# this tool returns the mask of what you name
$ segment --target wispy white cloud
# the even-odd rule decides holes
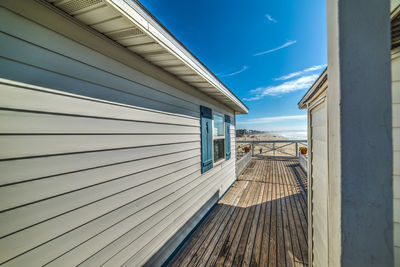
[[[267,96],[277,96],[288,93],[304,89],[310,88],[314,81],[318,78],[318,74],[309,75],[303,76],[294,80],[284,82],[284,83],[275,86],[261,87],[250,91],[250,94],[254,95],[253,97],[245,98],[243,100],[252,101],[261,99]]]
[[[258,56],[270,53],[281,49],[292,45],[296,43],[298,41],[294,40],[292,41],[288,41],[284,44],[278,47],[265,51],[254,54],[253,56]]]
[[[302,75],[307,73],[316,71],[326,67],[325,63],[324,65],[316,65],[305,69],[297,72],[290,73],[286,75],[282,76],[278,78],[275,78],[275,80],[287,80],[297,76]]]
[[[272,17],[271,15],[267,14],[265,15],[268,20],[272,22],[277,23],[277,20]]]
[[[219,76],[224,77],[233,76],[243,72],[247,70],[248,68],[248,66],[244,66],[239,70],[235,71],[231,73],[226,74],[222,74]]]
[[[305,120],[307,119],[307,115],[295,115],[291,116],[284,116],[268,117],[264,117],[251,119],[239,122],[241,123],[239,124],[265,124],[279,122],[291,120]]]

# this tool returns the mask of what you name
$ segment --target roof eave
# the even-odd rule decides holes
[[[152,37],[170,53],[180,60],[198,75],[208,82],[215,89],[215,93],[219,93],[224,97],[231,102],[231,107],[239,114],[248,114],[248,107],[235,95],[206,67],[181,43],[157,20],[139,3],[137,1],[113,0],[106,0],[109,4],[115,8],[123,15],[130,20],[144,32]]]
[[[301,109],[306,109],[307,107],[307,106],[306,102],[321,88],[323,83],[327,80],[327,68],[325,68],[325,69],[313,84],[311,87],[302,98],[299,102],[298,104],[298,108]]]

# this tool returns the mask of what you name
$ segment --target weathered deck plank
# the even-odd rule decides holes
[[[225,195],[214,209],[201,224],[169,263],[168,266],[300,266],[306,266],[308,258],[307,251],[307,202],[305,193],[300,185],[299,180],[306,183],[306,175],[298,166],[298,161],[291,159],[253,159],[249,165],[232,187]]]

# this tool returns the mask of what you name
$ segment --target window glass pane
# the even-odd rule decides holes
[[[224,158],[225,150],[225,139],[216,139],[218,140],[214,140],[214,162],[218,161],[219,160]]]
[[[214,122],[213,135],[216,136],[224,136],[224,116],[214,115]]]

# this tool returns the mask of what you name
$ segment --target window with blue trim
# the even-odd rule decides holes
[[[229,160],[231,156],[230,124],[231,122],[230,116],[216,113],[213,113],[211,109],[201,105],[200,110],[201,138],[201,168],[202,174],[212,168],[214,164],[223,161],[224,159]]]
[[[231,138],[230,131],[231,119],[229,115],[225,115],[225,145],[226,147],[225,152],[225,156],[226,160],[229,160],[231,157]]]
[[[207,171],[213,167],[212,150],[212,112],[210,108],[205,107],[201,106],[200,109],[201,143],[201,172],[203,173]]]

